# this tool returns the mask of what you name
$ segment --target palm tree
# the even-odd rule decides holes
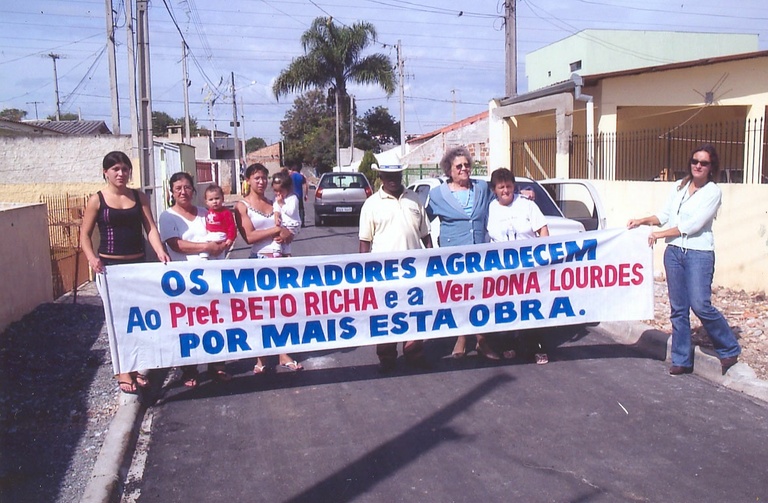
[[[376,40],[376,31],[374,26],[367,22],[357,22],[350,26],[340,26],[335,24],[331,18],[318,17],[313,22],[310,28],[302,35],[301,40],[305,54],[292,60],[291,64],[282,71],[273,85],[273,92],[276,98],[292,92],[299,92],[314,88],[336,92],[338,96],[344,124],[347,122],[349,106],[347,91],[347,82],[379,85],[390,96],[395,90],[395,77],[393,65],[388,56],[381,54],[374,54],[363,57],[362,52]]]

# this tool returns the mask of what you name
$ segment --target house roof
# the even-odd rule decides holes
[[[73,135],[111,134],[112,133],[104,121],[90,120],[78,120],[74,121],[25,121],[25,123],[51,130],[64,134]]]
[[[18,122],[0,118],[0,135],[5,136],[45,135],[55,135],[60,133],[44,126],[40,126],[24,122]]]
[[[420,143],[425,141],[440,134],[455,130],[488,118],[488,112],[487,110],[472,116],[468,117],[444,127],[422,135],[407,140],[406,143]]]
[[[605,79],[689,68],[729,62],[768,57],[768,50],[699,59],[654,66],[649,66],[598,74],[586,75],[582,77],[582,84],[586,86],[593,86]],[[549,96],[573,90],[577,85],[573,79],[557,83],[550,86],[517,96],[498,99],[500,105],[506,105],[528,101],[544,96]],[[574,74],[575,79],[579,79],[578,75]]]

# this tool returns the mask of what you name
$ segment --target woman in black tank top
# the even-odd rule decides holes
[[[166,264],[170,259],[162,243],[150,209],[148,197],[140,191],[126,187],[131,178],[132,166],[131,161],[124,152],[114,151],[104,157],[102,165],[104,178],[107,184],[103,190],[91,196],[87,203],[80,232],[80,244],[92,270],[97,273],[104,273],[107,265],[127,264],[145,261],[144,242],[144,231],[159,260]],[[118,374],[117,378],[121,391],[128,393],[136,393],[138,385],[144,387],[149,385],[146,376],[138,372]],[[98,254],[93,248],[92,235],[97,225],[99,229],[100,239]]]

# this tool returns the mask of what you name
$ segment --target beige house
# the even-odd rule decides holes
[[[765,141],[768,100],[768,50],[583,76],[574,74],[570,80],[517,97],[495,99],[489,104],[491,166],[511,166],[536,178],[555,177],[576,177],[612,180],[635,180],[672,179],[695,144],[707,141],[717,146],[726,169],[744,183],[762,183],[768,175]],[[536,141],[546,137],[556,139],[545,148],[537,149]]]

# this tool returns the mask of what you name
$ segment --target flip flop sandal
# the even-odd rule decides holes
[[[549,363],[548,356],[546,353],[537,353],[535,356],[535,360],[537,365],[543,365]]]
[[[151,384],[147,375],[141,373],[137,373],[135,377],[135,381],[138,386],[138,387],[145,388],[149,387],[150,385]]]
[[[136,384],[134,382],[122,381],[118,381],[120,391],[126,394],[133,394],[133,395],[137,394]]]
[[[193,371],[187,371],[182,373],[181,380],[185,387],[192,388],[197,388],[198,384],[199,373],[197,371],[191,372]]]
[[[303,366],[296,361],[294,361],[296,360],[281,364],[281,366],[292,371],[296,371],[303,370]]]
[[[256,364],[253,369],[253,373],[255,374],[259,374],[266,373],[267,369],[268,369],[266,365],[262,365]]]

